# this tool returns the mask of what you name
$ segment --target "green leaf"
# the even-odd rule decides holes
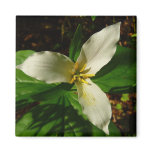
[[[17,110],[20,109],[29,104],[32,103],[38,102],[42,104],[50,104],[57,103],[58,98],[66,93],[71,87],[71,85],[69,84],[58,84],[60,85],[53,84],[49,85],[49,84],[29,83],[17,83],[17,87],[16,92],[18,96],[17,95],[16,102],[16,106]]]
[[[20,118],[16,123],[16,136],[106,136],[104,132],[93,125],[86,119],[82,116],[83,114],[81,110],[81,109],[76,102],[78,102],[75,98],[74,100],[76,101],[72,101],[71,96],[73,96],[71,93],[67,92],[65,94],[61,96],[57,99],[55,104],[49,103],[51,104],[39,104],[33,108],[27,113]],[[120,136],[120,133],[116,126],[111,122],[109,126],[110,134],[110,136]],[[70,102],[73,102],[74,108],[71,106]]]
[[[121,136],[120,130],[117,128],[115,124],[111,121],[109,125],[109,136]]]
[[[120,46],[117,46],[117,50],[116,53],[110,62],[101,69],[92,80],[105,92],[112,93],[124,93],[135,92],[136,86],[136,51],[129,48],[125,48]]]
[[[121,101],[125,102],[129,100],[129,94],[122,94]]]
[[[121,104],[117,104],[116,107],[117,110],[121,110],[122,109],[122,105]]]
[[[137,34],[135,33],[130,36],[132,37],[137,37]]]
[[[16,136],[24,136],[28,135],[33,136],[36,132],[38,129],[39,128],[28,129],[29,127],[33,122],[32,113],[30,112],[31,113],[26,113],[22,118],[16,125]]]
[[[92,21],[95,21],[96,17],[97,16],[91,16]]]
[[[69,57],[75,62],[80,53],[82,45],[82,28],[80,24],[79,24],[75,32],[70,45],[69,50]]]
[[[21,82],[16,82],[16,100],[17,102],[23,100],[29,100],[33,98],[35,96],[33,95],[38,96],[38,94],[42,93],[42,92],[44,93],[43,96],[47,96],[45,95],[49,93],[46,93],[50,91],[53,89],[58,85],[54,84],[50,84],[40,83],[33,81],[29,82],[31,81],[27,82],[29,81],[19,81]]]

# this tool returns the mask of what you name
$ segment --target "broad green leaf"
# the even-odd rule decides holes
[[[82,116],[82,112],[80,106],[78,109],[78,105],[75,106],[74,104],[77,104],[78,100],[73,101],[74,108],[70,105],[71,100],[71,96],[69,96],[69,93],[66,93],[62,96],[58,97],[56,104],[39,104],[31,109],[29,112],[24,115],[18,120],[17,119],[16,128],[16,136],[106,136],[103,131],[97,128],[93,125],[86,119]],[[110,136],[120,136],[120,133],[116,126],[112,123],[110,123],[109,128],[110,132]]]
[[[30,112],[28,113],[27,113],[23,116],[21,120],[20,119],[16,125],[16,136],[26,136],[27,135],[32,136],[37,132],[38,128],[34,128],[28,129],[29,127],[33,122],[32,113]]]
[[[116,53],[110,62],[101,69],[92,80],[105,92],[112,93],[124,93],[135,92],[136,82],[136,51],[131,49],[119,46],[117,46],[117,50]]]
[[[120,130],[119,130],[115,124],[111,121],[109,125],[109,136],[121,136]]]
[[[82,28],[80,24],[79,24],[75,32],[70,45],[69,50],[69,57],[74,61],[76,61],[77,57],[78,57],[81,50],[82,44]]]
[[[60,84],[58,85],[54,84],[50,85],[40,84],[31,84],[24,83],[26,84],[18,84],[17,86],[17,90],[16,92],[21,94],[22,92],[22,95],[18,95],[16,99],[16,105],[17,109],[20,109],[26,105],[30,104],[31,103],[38,102],[42,104],[56,104],[58,100],[58,98],[66,93],[71,87],[71,85],[69,84]],[[20,86],[22,87],[19,87]]]
[[[68,100],[75,110],[77,110],[78,114],[82,116],[85,120],[87,120],[87,116],[83,114],[81,105],[80,105],[78,101],[78,97],[77,92],[67,92],[66,96],[68,97]]]

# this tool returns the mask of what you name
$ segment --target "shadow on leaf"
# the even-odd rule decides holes
[[[129,66],[134,63],[136,62],[136,51],[134,50],[128,49],[130,48],[126,48],[119,46],[117,46],[117,50],[116,53],[109,63],[102,68],[96,75],[95,78],[101,77],[105,75],[110,72],[118,66],[122,66],[126,65]]]

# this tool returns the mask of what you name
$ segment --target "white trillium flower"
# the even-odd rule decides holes
[[[47,83],[53,83],[60,82],[75,83],[77,88],[78,94],[78,100],[82,107],[84,114],[88,117],[89,121],[97,127],[103,130],[107,134],[109,134],[108,125],[109,125],[112,114],[111,106],[109,100],[104,92],[94,83],[89,79],[92,77],[105,65],[111,60],[114,55],[116,51],[116,45],[119,40],[120,36],[120,22],[109,26],[94,34],[83,44],[81,51],[76,63],[73,63],[70,58],[66,56],[59,53],[48,51],[44,51],[35,53],[29,57],[21,64],[16,67],[21,70],[26,74],[39,80],[43,80]]]

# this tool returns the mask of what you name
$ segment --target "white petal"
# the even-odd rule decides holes
[[[95,84],[89,79],[86,80],[90,83],[90,85],[83,83],[76,83],[78,93],[79,103],[81,104],[83,111],[84,115],[85,113],[92,124],[93,123],[96,126],[101,129],[107,134],[109,134],[108,126],[110,122],[111,116],[112,115],[111,106],[107,97],[105,93]]]
[[[105,65],[111,60],[116,51],[116,44],[118,41],[120,37],[120,23],[121,25],[120,21],[119,23],[109,26],[94,34],[86,41],[82,47],[80,55],[77,60],[80,66],[81,69],[84,64],[88,65],[86,67],[86,69],[90,69],[91,70],[87,73],[95,74],[97,72]]]
[[[26,74],[39,80],[42,80],[48,83],[63,82],[68,82],[70,81],[72,77],[71,73],[74,63],[67,57],[59,53],[48,51],[42,51],[44,52],[39,52],[35,53],[26,59],[21,65],[17,66],[18,69],[20,69]]]

